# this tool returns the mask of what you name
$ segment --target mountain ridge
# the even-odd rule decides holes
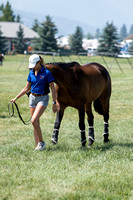
[[[58,36],[62,35],[65,36],[69,35],[74,34],[75,31],[77,26],[80,26],[82,28],[84,36],[85,35],[88,33],[94,34],[96,31],[96,27],[93,26],[80,21],[67,18],[59,16],[49,16],[53,19],[52,20],[56,26],[58,30],[57,36],[58,34]],[[14,11],[16,15],[20,15],[21,19],[21,20],[24,24],[30,28],[32,27],[35,19],[37,19],[39,23],[41,23],[45,21],[45,18],[46,16],[42,14],[34,13],[21,10],[15,9],[14,10]]]

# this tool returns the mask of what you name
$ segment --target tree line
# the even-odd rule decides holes
[[[35,51],[62,52],[67,52],[77,54],[80,52],[84,51],[82,45],[82,43],[84,36],[81,26],[77,26],[75,30],[74,34],[70,35],[69,38],[69,49],[62,48],[57,45],[57,41],[56,34],[58,33],[58,29],[50,16],[49,15],[45,17],[45,21],[41,23],[36,19],[34,20],[32,28],[34,31],[38,33],[39,37],[39,38],[34,39],[33,43],[33,47]],[[107,22],[101,33],[100,29],[97,29],[95,35],[93,36],[92,34],[88,33],[86,36],[87,39],[97,38],[99,41],[99,45],[97,51],[100,52],[118,53],[120,50],[119,46],[119,42],[129,35],[133,34],[133,25],[131,25],[129,33],[127,33],[127,29],[125,24],[121,27],[120,32],[119,34],[117,30],[112,21],[111,23]],[[21,18],[20,15],[15,15],[11,7],[11,5],[8,0],[6,4],[7,5],[1,4],[0,7],[0,21],[17,22],[21,22]],[[22,53],[27,49],[27,45],[25,44],[24,37],[24,33],[23,29],[20,24],[18,32],[16,34],[16,40],[15,38],[13,42],[15,45],[15,49],[17,53]],[[3,34],[0,26],[0,52],[5,54],[6,50],[6,41],[4,37],[2,36]],[[131,50],[130,48],[131,52],[133,48],[133,44],[131,44]]]

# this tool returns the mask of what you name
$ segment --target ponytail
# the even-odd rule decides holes
[[[43,67],[45,64],[44,59],[40,56],[39,55],[40,59],[40,63]]]

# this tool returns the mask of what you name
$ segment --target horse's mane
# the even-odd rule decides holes
[[[69,68],[74,66],[75,65],[80,66],[79,63],[74,61],[75,62],[64,63],[66,62],[62,63],[64,62],[59,62],[55,63],[57,62],[53,63],[46,63],[46,65],[57,65],[61,68]]]

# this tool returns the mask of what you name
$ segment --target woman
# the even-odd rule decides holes
[[[43,142],[42,134],[40,126],[39,120],[41,116],[45,110],[48,104],[49,98],[48,92],[49,93],[50,92],[49,87],[50,86],[52,92],[53,102],[53,110],[54,114],[57,110],[56,105],[56,95],[54,85],[54,79],[50,71],[48,70],[44,67],[44,63],[42,57],[36,54],[33,54],[29,59],[29,69],[31,69],[27,79],[27,83],[26,85],[18,95],[13,99],[10,101],[14,102],[29,91],[30,89],[31,91],[31,93],[29,97],[29,104],[31,115],[31,120],[34,130],[34,135],[36,146],[35,150],[42,150],[44,149],[46,145],[44,141]]]

